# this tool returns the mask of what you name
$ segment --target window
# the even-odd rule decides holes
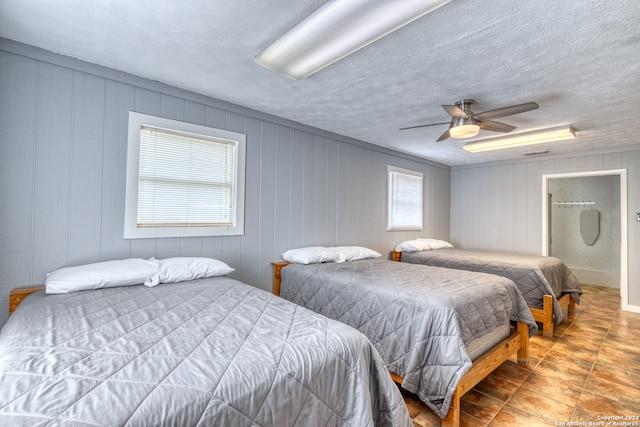
[[[124,238],[136,238],[236,235],[244,233],[244,192],[246,136],[239,133],[131,112],[129,116],[129,137],[128,148]]]
[[[423,230],[423,174],[419,172],[388,166],[388,203],[387,226],[387,231],[398,230]]]

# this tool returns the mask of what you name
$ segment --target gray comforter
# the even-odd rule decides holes
[[[292,264],[282,268],[281,296],[291,301],[357,328],[371,340],[390,370],[403,377],[403,388],[415,393],[442,418],[446,416],[456,385],[472,364],[465,347],[473,340],[510,321],[520,321],[529,324],[532,336],[538,329],[522,296],[513,281],[493,275],[379,260],[363,260],[350,262],[302,265]]]
[[[24,301],[0,332],[0,426],[35,426],[50,425],[83,426],[109,425],[152,426],[411,426],[403,399],[376,351],[362,334],[352,328],[297,306],[263,291],[228,278],[220,277],[148,288],[143,286],[124,287],[57,295],[34,294]]]
[[[411,253],[403,251],[401,259],[403,262],[414,263],[495,274],[511,279],[515,282],[530,307],[543,308],[542,299],[545,294],[552,295],[554,306],[554,323],[560,323],[563,319],[563,315],[557,300],[563,293],[570,293],[572,298],[579,304],[581,291],[580,283],[565,263],[558,259],[553,257],[508,253],[454,249],[439,249]]]

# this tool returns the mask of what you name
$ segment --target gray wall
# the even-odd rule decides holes
[[[620,175],[606,175],[548,179],[548,190],[552,197],[551,209],[549,255],[562,259],[573,271],[581,283],[596,284],[613,287],[619,287],[620,279]],[[581,235],[580,218],[582,210],[596,210],[599,214],[599,234],[596,241],[591,245],[587,245]],[[585,201],[595,203],[592,205],[578,204]],[[572,201],[576,204],[560,204]]]
[[[542,175],[552,174],[621,169],[627,169],[627,208],[628,290],[629,305],[640,311],[640,260],[640,222],[636,222],[636,213],[640,211],[640,144],[629,147],[607,150],[593,151],[588,154],[577,154],[570,156],[548,156],[524,159],[520,161],[453,167],[451,173],[451,239],[454,244],[463,248],[479,248],[535,254],[542,254]]]
[[[44,283],[46,273],[64,266],[131,257],[207,256],[223,260],[238,270],[231,276],[266,290],[271,290],[271,262],[287,249],[309,245],[362,244],[386,254],[400,241],[419,235],[449,239],[450,168],[223,102],[2,39],[0,43],[0,307],[7,307],[10,288]],[[247,142],[246,226],[244,236],[124,240],[123,227],[128,114],[129,110],[246,133]],[[425,232],[386,232],[386,180],[388,164],[425,173]],[[6,308],[0,311],[0,326],[6,321]]]

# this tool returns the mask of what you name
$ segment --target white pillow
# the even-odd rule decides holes
[[[339,255],[339,258],[335,261],[339,263],[341,262],[359,260],[372,258],[376,258],[381,256],[381,254],[375,251],[365,247],[359,246],[340,246],[335,248]]]
[[[158,264],[159,268],[158,274],[148,280],[144,284],[150,287],[155,286],[161,283],[170,283],[193,280],[203,278],[218,276],[223,276],[235,271],[225,263],[221,261],[205,257],[174,257],[160,260],[153,260]]]
[[[442,240],[434,239],[428,239],[420,238],[418,239],[405,241],[396,246],[395,250],[398,251],[409,252],[413,252],[429,250],[449,248],[454,248],[452,244],[448,242]]]
[[[284,260],[294,263],[305,264],[329,262],[333,262],[339,259],[340,255],[336,249],[318,246],[314,246],[312,247],[306,247],[289,250],[282,254]]]
[[[49,294],[58,294],[86,290],[123,286],[140,285],[158,273],[158,266],[153,262],[144,259],[132,258],[130,259],[108,261],[78,266],[62,268],[47,274],[45,282],[45,291]]]

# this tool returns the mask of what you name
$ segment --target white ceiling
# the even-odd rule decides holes
[[[306,79],[294,81],[254,64],[252,57],[324,3],[320,0],[1,0],[0,5],[0,36],[94,63],[158,81],[353,138],[451,165],[521,158],[523,152],[548,149],[555,153],[640,143],[637,104],[640,97],[640,0],[456,0]],[[449,120],[441,104],[452,104],[462,98],[476,99],[475,112],[532,101],[538,102],[540,109],[497,120],[517,126],[513,133],[570,124],[576,128],[578,137],[575,141],[473,154],[462,150],[463,140],[449,139],[440,143],[434,142],[446,129],[446,125],[402,131],[397,128]],[[501,135],[482,130],[479,138]]]

